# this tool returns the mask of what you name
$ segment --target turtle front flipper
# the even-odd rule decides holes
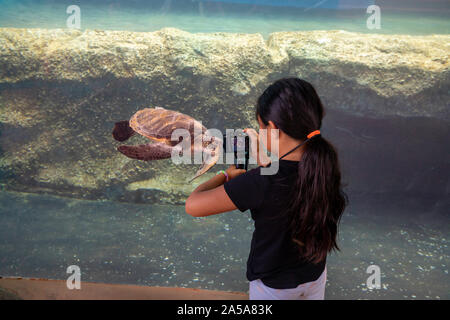
[[[126,120],[122,121],[116,122],[112,133],[115,140],[122,142],[127,140],[128,139],[136,133],[130,126],[128,120]]]
[[[172,147],[164,143],[156,142],[151,144],[144,144],[135,146],[127,145],[122,145],[117,148],[117,150],[129,158],[147,161],[152,160],[157,160],[170,158],[172,153],[173,147]]]
[[[205,157],[202,165],[200,169],[196,172],[195,176],[188,181],[189,183],[191,182],[198,177],[204,174],[205,173],[216,164],[220,156],[220,149],[218,145],[216,145],[216,146],[213,150],[209,149],[208,152],[203,153]]]

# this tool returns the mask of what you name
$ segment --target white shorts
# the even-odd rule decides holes
[[[326,280],[327,276],[327,269],[325,265],[324,271],[318,279],[314,281],[301,284],[295,288],[287,289],[275,289],[267,286],[259,279],[251,281],[249,285],[249,299],[252,300],[324,300]]]

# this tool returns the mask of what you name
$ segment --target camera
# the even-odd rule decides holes
[[[234,156],[234,164],[237,169],[243,169],[247,170],[249,161],[249,156],[250,152],[249,150],[250,144],[250,140],[248,135],[242,130],[237,130],[232,132],[230,131],[223,135],[223,147],[224,153],[228,153],[233,152]]]

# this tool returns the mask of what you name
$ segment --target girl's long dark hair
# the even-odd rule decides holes
[[[348,203],[348,196],[342,191],[340,167],[336,150],[322,135],[315,135],[304,144],[304,152],[299,162],[298,175],[295,187],[292,191],[291,201],[286,211],[289,216],[290,229],[293,242],[297,245],[301,257],[306,261],[319,264],[331,250],[339,250],[337,243],[338,226],[341,216]],[[320,129],[324,113],[323,105],[313,86],[308,82],[298,78],[283,78],[270,85],[258,99],[256,114],[266,126],[270,119],[279,129],[294,139],[304,141],[312,131]]]

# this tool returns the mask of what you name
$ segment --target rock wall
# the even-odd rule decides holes
[[[266,42],[260,34],[233,34],[229,33],[193,34],[170,28],[148,33],[119,31],[18,29],[0,27],[0,183],[6,189],[30,192],[45,192],[82,198],[140,202],[183,203],[190,191],[207,177],[188,185],[185,180],[194,174],[198,166],[174,166],[170,161],[142,162],[128,159],[116,151],[117,142],[112,139],[111,132],[114,122],[126,119],[142,107],[161,106],[186,113],[202,121],[208,128],[228,128],[257,127],[254,111],[256,99],[271,82],[283,76],[297,76],[309,81],[315,86],[325,105],[327,114],[322,128],[323,135],[338,147],[348,191],[356,193],[409,193],[441,197],[450,194],[449,172],[448,143],[450,113],[449,102],[449,69],[450,35],[419,36],[362,34],[337,31],[285,32],[273,33]],[[143,137],[132,137],[130,144],[145,143]]]

